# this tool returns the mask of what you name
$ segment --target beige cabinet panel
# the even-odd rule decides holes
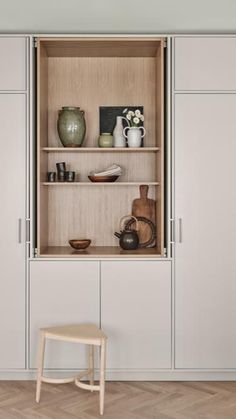
[[[183,94],[175,96],[175,196],[177,241],[175,250],[176,258],[175,269],[176,273],[175,284],[175,344],[176,354],[175,367],[180,368],[236,368],[236,306],[235,302],[236,290],[236,261],[235,254],[236,232],[236,167],[235,163],[236,149],[236,124],[235,119],[236,95],[232,94]],[[182,228],[181,237],[178,237],[179,223],[178,218],[182,219]]]
[[[171,262],[165,261],[103,261],[101,269],[102,280],[101,285],[101,324],[108,336],[108,344],[107,367],[111,369],[140,369],[171,368]]]
[[[236,90],[236,37],[177,37],[174,41],[174,86],[175,90]]]
[[[0,343],[0,368],[4,369],[11,368],[25,368],[25,246],[24,242],[25,210],[25,201],[26,197],[25,182],[26,150],[26,102],[24,94],[0,94],[0,123],[1,131],[0,140],[1,152],[0,175],[0,187],[1,201],[0,212],[1,216],[0,227],[0,317],[1,345]]]
[[[69,260],[71,261],[32,261],[30,264],[30,368],[36,368],[38,339],[39,337],[39,328],[60,325],[89,322],[99,325],[99,262],[90,261],[86,262]],[[85,345],[80,345],[73,343],[65,343],[56,341],[48,341],[46,347],[45,368],[83,368],[87,365],[86,360],[86,356]]]
[[[0,91],[13,90],[26,90],[26,42],[27,42],[25,37],[0,37],[0,55],[1,59],[0,70]]]

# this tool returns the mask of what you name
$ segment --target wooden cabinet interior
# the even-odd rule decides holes
[[[120,254],[117,240],[113,235],[119,226],[119,221],[122,216],[131,212],[132,200],[139,196],[139,184],[150,184],[149,196],[157,201],[156,223],[157,227],[157,245],[155,249],[141,249],[135,254],[156,255],[163,255],[164,225],[163,197],[164,193],[164,166],[164,49],[165,39],[152,37],[120,38],[55,38],[37,38],[37,125],[38,183],[37,204],[38,208],[37,221],[37,244],[39,256],[62,255],[73,256],[73,251],[68,246],[68,239],[82,237],[91,238],[92,244],[89,253],[108,255]],[[145,126],[147,133],[144,139],[144,148],[137,150],[128,149],[116,150],[96,149],[99,132],[99,106],[127,106],[144,105]],[[57,133],[57,123],[58,111],[61,106],[81,106],[85,113],[87,129],[83,148],[74,150],[63,149]],[[106,185],[94,185],[86,178],[90,170],[103,168],[113,163],[119,164],[126,170],[117,183]],[[77,182],[73,185],[51,185],[46,182],[46,171],[54,171],[58,161],[65,161],[69,169],[77,171]]]

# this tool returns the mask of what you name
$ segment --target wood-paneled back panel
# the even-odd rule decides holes
[[[111,186],[86,187],[60,186],[49,187],[49,246],[62,246],[68,245],[68,240],[75,238],[91,238],[93,246],[118,246],[118,239],[113,236],[114,232],[119,230],[119,221],[122,216],[131,213],[132,200],[139,196],[139,190],[138,186],[123,186],[115,187]],[[150,187],[149,195],[153,199],[155,195],[155,187]]]
[[[146,146],[156,146],[156,58],[76,58],[72,58],[49,58],[49,86],[48,146],[61,146],[57,131],[57,124],[58,110],[63,106],[80,106],[85,112],[85,116],[87,128],[84,146],[97,146],[99,131],[99,106],[128,106],[143,105],[144,109],[146,134],[145,141]]]

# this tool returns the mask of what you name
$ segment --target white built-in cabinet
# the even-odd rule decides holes
[[[34,369],[37,365],[37,352],[39,333],[39,328],[65,324],[86,323],[94,323],[99,326],[100,303],[99,298],[99,262],[93,261],[71,261],[34,261],[30,263],[30,367]],[[51,340],[47,344],[45,363],[45,368],[86,368],[86,354],[84,345],[79,345],[72,343],[65,343]]]
[[[26,90],[26,39],[22,37],[18,38],[10,38],[2,37],[0,41],[0,54],[1,58],[0,69],[0,125],[1,133],[0,138],[1,152],[0,175],[1,212],[0,241],[0,331],[1,335],[0,354],[0,369],[25,368],[25,340],[26,336],[25,329],[26,320],[25,315],[25,296],[26,292],[25,271],[26,262],[25,241],[26,195],[26,140],[27,106],[25,88]]]
[[[184,93],[175,92],[174,103],[175,192],[176,236],[175,263],[175,369],[232,369],[236,367],[236,306],[235,302],[236,290],[236,261],[235,254],[236,232],[236,190],[235,186],[236,174],[235,158],[236,154],[236,96],[234,92],[224,93],[220,90],[236,88],[236,39],[229,39],[180,38],[175,41],[175,87],[188,91]],[[189,89],[208,89],[207,93],[201,92],[191,93]]]
[[[169,113],[166,117],[167,132],[172,133],[172,146],[167,148],[167,174],[173,174],[172,215],[172,260],[162,258],[111,258],[84,259],[36,258],[27,261],[28,253],[26,219],[29,209],[34,207],[32,195],[28,204],[26,187],[32,179],[26,179],[29,165],[34,173],[34,162],[26,159],[30,127],[33,134],[33,121],[29,121],[29,106],[34,107],[29,100],[29,93],[28,65],[28,38],[23,36],[0,36],[0,128],[1,158],[0,171],[1,185],[0,298],[0,370],[34,368],[36,364],[39,328],[53,325],[84,322],[92,322],[103,327],[108,336],[107,368],[111,371],[134,371],[138,380],[143,372],[173,370],[176,374],[187,371],[236,370],[236,303],[236,260],[235,255],[236,229],[235,225],[236,213],[235,163],[236,147],[236,37],[176,36],[173,40],[172,93],[167,82],[166,100],[172,113],[172,127]],[[72,344],[48,342],[45,363],[48,369],[67,369],[84,368],[86,364],[85,348]],[[30,231],[34,230],[33,218]],[[31,147],[35,143],[31,137]],[[170,107],[171,92],[173,101]]]
[[[107,368],[112,369],[163,369],[171,367],[171,261],[103,261],[101,265],[101,323],[109,338],[107,361]]]

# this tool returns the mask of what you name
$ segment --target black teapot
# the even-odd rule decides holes
[[[138,248],[139,246],[139,239],[137,231],[138,231],[138,221],[135,217],[127,215],[127,216],[122,217],[120,221],[120,233],[116,232],[115,231],[114,235],[119,238],[119,244],[122,249],[127,250],[134,250]],[[136,225],[135,229],[129,229],[125,226],[126,227],[123,227],[125,219],[127,219],[128,218],[132,218],[136,221]]]

